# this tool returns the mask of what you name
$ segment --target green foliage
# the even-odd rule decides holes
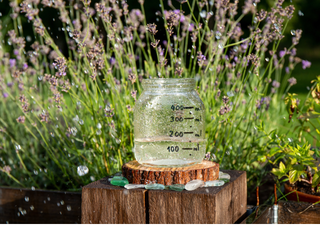
[[[269,158],[273,159],[272,162],[274,165],[278,165],[278,168],[273,168],[272,173],[277,176],[280,181],[284,176],[284,181],[289,181],[292,185],[298,181],[304,181],[311,184],[312,182],[312,187],[316,187],[320,182],[318,169],[314,157],[314,151],[310,150],[311,145],[308,145],[307,143],[302,146],[298,145],[294,146],[290,145],[291,144],[280,145],[272,150],[268,155]],[[308,176],[308,180],[306,179]]]

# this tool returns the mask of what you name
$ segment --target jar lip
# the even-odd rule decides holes
[[[196,80],[193,78],[158,78],[154,79],[143,79],[142,82],[142,86],[145,87],[149,87],[156,88],[154,87],[163,88],[175,88],[179,86],[183,88],[194,88],[196,84]]]
[[[169,84],[184,83],[186,84],[189,83],[191,84],[196,82],[197,81],[193,78],[157,78],[153,79],[143,79],[142,82],[144,84],[161,84],[165,83]]]

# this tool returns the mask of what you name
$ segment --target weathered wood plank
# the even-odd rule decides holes
[[[102,179],[92,183],[82,188],[82,205],[81,203],[82,211],[81,222],[86,224],[91,223],[97,224],[100,223],[125,223],[127,224],[132,223],[136,224],[143,223],[143,224],[147,223],[146,206],[146,201],[145,197],[146,189],[141,189],[127,190],[122,187],[112,186],[106,177]]]
[[[215,187],[201,188],[190,192],[185,190],[181,192],[150,190],[148,191],[149,213],[149,223],[178,223],[182,224],[189,223],[233,223],[239,219],[246,211],[247,205],[246,206],[247,196],[246,173],[242,171],[223,171],[230,174],[231,178],[230,182],[220,187]]]
[[[209,181],[218,179],[219,173],[219,164],[209,161],[203,160],[203,162],[195,165],[186,167],[170,168],[160,168],[144,166],[140,164],[136,161],[131,161],[123,165],[122,170],[123,175],[127,178],[130,183],[139,184],[145,184],[149,182],[153,183],[154,182],[161,184],[167,185],[176,184],[185,184],[191,180],[196,179],[200,179],[205,181]]]
[[[81,193],[71,192],[52,191],[42,190],[18,189],[14,188],[0,187],[0,223],[40,223],[44,224],[53,223],[81,223]]]

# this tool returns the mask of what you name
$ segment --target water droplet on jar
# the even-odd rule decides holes
[[[61,205],[64,205],[64,201],[62,199],[60,202]]]
[[[33,212],[34,209],[34,206],[32,205],[31,204],[30,208]]]
[[[70,210],[72,209],[70,205],[68,205],[67,208],[68,211],[72,211]]]
[[[25,196],[25,201],[28,202],[29,202],[29,197],[27,196]]]
[[[295,30],[291,30],[290,34],[291,32],[291,35],[295,36]]]

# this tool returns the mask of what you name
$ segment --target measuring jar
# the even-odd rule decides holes
[[[142,87],[144,91],[136,102],[134,109],[134,152],[136,160],[141,164],[158,167],[178,167],[187,166],[201,162],[204,157],[206,148],[205,131],[205,112],[204,105],[196,91],[194,90],[195,84],[195,80],[190,78],[186,79],[168,79],[146,79],[142,81]]]

